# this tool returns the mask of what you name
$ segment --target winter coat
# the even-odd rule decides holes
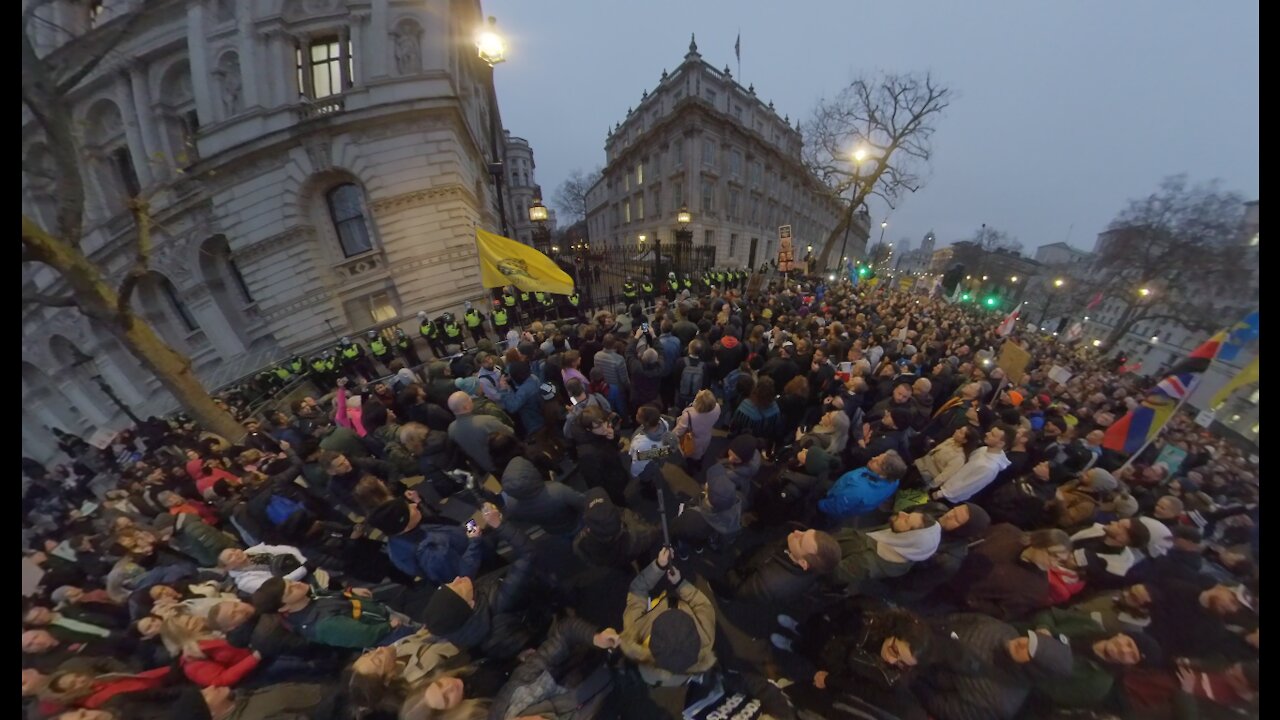
[[[512,429],[491,416],[472,414],[458,416],[448,427],[448,436],[483,472],[492,473],[495,467],[489,452],[489,436],[493,433],[513,435]]]
[[[233,646],[223,639],[207,639],[198,642],[203,658],[185,654],[180,658],[179,663],[187,678],[201,687],[228,687],[236,685],[259,665],[260,658],[250,650]]]
[[[396,568],[410,577],[423,578],[435,585],[448,583],[458,576],[474,576],[478,570],[482,559],[483,546],[480,540],[468,538],[464,529],[455,525],[431,525],[421,524],[409,532],[391,537],[387,544],[387,554]]]
[[[571,436],[577,449],[579,467],[589,468],[590,472],[584,473],[583,478],[588,488],[601,487],[607,492],[614,503],[621,506],[626,504],[624,491],[631,478],[628,463],[618,448],[616,440],[604,438],[578,427],[573,427]]]
[[[550,534],[566,535],[577,530],[582,512],[585,508],[585,499],[582,493],[558,482],[546,482],[535,466],[524,457],[516,457],[509,463],[502,476],[502,492],[505,502],[505,517],[513,522],[540,525]]]
[[[528,587],[533,580],[533,544],[524,533],[509,522],[504,522],[492,533],[510,545],[515,558],[505,575],[488,574],[474,583],[475,604],[471,615],[463,625],[454,631],[440,636],[460,649],[495,660],[503,660],[513,658],[530,644],[541,628],[535,623],[528,622],[523,609]]]
[[[202,567],[213,567],[217,565],[219,555],[223,550],[240,546],[239,542],[233,537],[202,522],[195,516],[188,514],[181,514],[176,517],[174,534],[171,543],[175,549],[192,558]]]
[[[452,659],[458,657],[461,651],[449,642],[433,637],[426,628],[395,641],[391,646],[395,650],[398,676],[410,687],[414,686],[448,663]]]
[[[531,374],[526,380],[514,389],[505,389],[500,392],[500,404],[505,411],[517,418],[526,437],[541,430],[546,424],[543,414],[543,406],[540,389],[540,382]]]
[[[286,624],[296,633],[314,643],[336,647],[361,649],[376,645],[391,632],[389,609],[373,599],[356,597],[348,593],[313,591],[311,601],[302,611],[282,613]]]
[[[946,473],[953,473],[966,462],[964,447],[952,438],[948,438],[931,449],[926,455],[915,460],[914,464],[927,484],[934,479]]]
[[[1077,479],[1063,484],[1056,492],[1056,499],[1060,508],[1058,516],[1057,527],[1066,530],[1073,530],[1092,523],[1093,519],[1099,508],[1099,503],[1096,497],[1080,484]]]
[[[1010,462],[1004,452],[992,453],[985,447],[980,447],[971,454],[967,462],[951,475],[944,478],[939,487],[938,493],[952,503],[964,502],[981,491],[992,482],[1000,471],[1009,466]],[[938,483],[938,477],[933,482]]]
[[[767,544],[737,563],[728,575],[725,595],[737,601],[771,606],[780,610],[809,591],[817,582],[820,576],[816,571],[803,569],[786,554],[787,545],[784,539]]]
[[[117,676],[95,682],[91,694],[81,700],[77,705],[89,709],[101,709],[114,698],[119,695],[146,691],[164,686],[171,681],[172,666],[161,667],[122,677]]]
[[[973,614],[958,614],[943,617],[934,622],[934,636],[944,647],[935,648],[933,656],[938,660],[917,672],[916,693],[931,716],[939,720],[1008,720],[1016,715],[1027,699],[1032,686],[1025,675],[1015,670],[1001,656],[1007,656],[1006,644],[1022,634],[1012,626],[990,617]]]
[[[878,554],[876,541],[870,537],[867,532],[849,529],[844,529],[834,535],[841,548],[841,560],[835,571],[834,578],[838,584],[857,590],[863,583],[891,578],[901,577],[910,571],[914,563],[889,561]]]
[[[971,549],[960,571],[952,584],[962,604],[973,611],[987,614],[1002,620],[1018,619],[1051,604],[1049,573],[1021,560],[1023,531],[1012,524],[1000,524],[991,528],[983,542]]]
[[[709,599],[695,586],[685,578],[672,590],[679,599],[675,607],[670,607],[666,601],[651,607],[650,596],[654,588],[665,576],[665,571],[657,566],[656,560],[639,573],[629,587],[619,646],[623,654],[638,666],[639,673],[649,686],[673,687],[685,683],[690,676],[710,670],[717,662],[712,648],[715,635],[715,608]],[[683,673],[674,673],[656,666],[648,646],[648,642],[656,619],[664,612],[681,612],[691,616],[697,629],[700,650],[696,662]]]
[[[780,411],[776,402],[772,402],[765,408],[759,408],[752,399],[746,398],[737,407],[730,421],[730,435],[735,436],[744,433],[749,433],[762,440],[772,443],[785,440],[781,435],[783,425]]]
[[[603,370],[604,381],[614,388],[625,388],[629,386],[630,380],[627,373],[627,364],[625,359],[615,351],[599,351],[594,357],[594,366]]]
[[[401,425],[393,423],[389,423],[372,431],[369,435],[382,444],[382,457],[388,463],[402,476],[412,476],[418,474],[418,461],[399,441],[398,437]]]
[[[290,546],[258,544],[245,550],[251,559],[255,556],[271,556],[271,561],[265,564],[254,564],[238,569],[228,571],[228,575],[232,580],[240,593],[251,595],[267,580],[277,575],[288,580],[300,581],[307,576],[306,559],[298,549]],[[282,562],[296,566],[286,572],[277,572],[281,568],[286,566]]]
[[[826,497],[819,501],[818,508],[828,516],[838,519],[845,519],[872,512],[892,496],[897,490],[899,484],[898,480],[889,481],[879,476],[867,467],[861,467],[846,473],[840,477],[828,492]]]
[[[721,407],[717,404],[713,409],[705,413],[694,410],[691,406],[684,409],[679,415],[674,433],[678,439],[688,432],[693,432],[694,450],[689,459],[702,459],[710,443],[712,436],[712,432],[721,415]]]
[[[651,556],[661,541],[661,530],[645,522],[636,514],[628,509],[621,509],[623,526],[621,534],[613,538],[605,539],[596,536],[585,528],[578,533],[573,542],[573,549],[576,555],[588,563],[598,566],[625,569],[630,569],[633,562],[645,560]]]
[[[613,687],[612,673],[604,652],[594,646],[595,627],[579,618],[566,618],[556,623],[535,653],[516,668],[507,682],[494,698],[489,715],[490,719],[507,720],[518,717],[552,717],[558,720],[586,720],[597,716]]]
[[[665,374],[662,361],[647,365],[643,364],[634,357],[630,362],[631,407],[637,407],[658,401],[661,382]]]

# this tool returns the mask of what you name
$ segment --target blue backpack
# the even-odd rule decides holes
[[[305,509],[302,504],[285,496],[274,494],[270,499],[266,509],[266,514],[273,525],[278,526],[282,525],[295,513],[300,510]]]

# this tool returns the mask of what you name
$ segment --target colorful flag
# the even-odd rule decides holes
[[[1180,401],[1189,396],[1201,376],[1217,353],[1227,332],[1223,331],[1214,335],[1171,369],[1166,377],[1152,389],[1141,403],[1107,429],[1102,443],[1103,447],[1131,455],[1157,435],[1172,416]]]
[[[539,291],[567,295],[574,293],[573,279],[553,261],[541,252],[519,242],[476,228],[476,242],[483,286],[487,288],[503,287],[513,285],[522,291],[533,292]]]
[[[1086,306],[1085,311],[1094,309],[1098,304],[1100,304],[1103,298],[1103,293],[1098,291],[1093,297]]]
[[[1213,396],[1208,406],[1211,409],[1215,409],[1224,403],[1231,393],[1240,388],[1259,381],[1259,362],[1260,356],[1256,356],[1251,363],[1238,373]]]
[[[1246,345],[1258,339],[1259,335],[1259,311],[1253,311],[1228,331],[1228,338],[1223,344],[1218,354],[1218,359],[1228,362],[1234,361]]]
[[[1007,337],[1014,330],[1021,306],[1018,306],[1006,317],[998,327],[996,331],[997,335],[1001,337]]]

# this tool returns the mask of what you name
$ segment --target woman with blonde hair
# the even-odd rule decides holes
[[[712,430],[720,418],[721,409],[713,393],[709,390],[703,389],[696,394],[691,405],[682,412],[678,418],[674,433],[678,440],[691,432],[693,437],[693,452],[686,456],[686,460],[693,464],[694,471],[700,468],[702,459],[710,443]]]
[[[258,666],[262,658],[259,652],[233,646],[224,639],[220,633],[211,630],[203,617],[195,615],[176,615],[165,620],[160,631],[161,639],[172,655],[179,658],[178,663],[187,679],[202,687],[234,687]]]
[[[484,720],[489,717],[489,699],[500,690],[506,675],[484,667],[467,667],[462,669],[435,672],[408,691],[406,698],[400,709],[399,720]]]
[[[389,645],[369,649],[351,664],[348,696],[357,716],[379,711],[394,712],[410,694],[410,689],[437,675],[463,658],[458,648],[447,641],[434,637],[424,628]]]

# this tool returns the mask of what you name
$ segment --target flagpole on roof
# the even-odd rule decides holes
[[[1133,464],[1134,460],[1140,456],[1163,432],[1177,415],[1189,399],[1202,380],[1208,373],[1221,350],[1226,343],[1225,336],[1215,349],[1214,353],[1204,371],[1193,376],[1192,382],[1164,422],[1125,462],[1115,473],[1118,473]]]

